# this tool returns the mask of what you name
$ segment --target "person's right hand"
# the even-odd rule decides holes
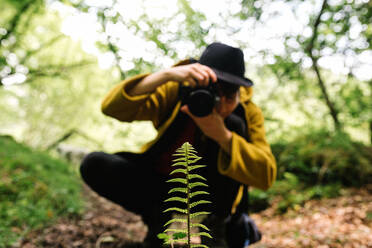
[[[217,77],[215,73],[210,67],[203,65],[199,63],[195,63],[191,64],[172,67],[166,70],[166,72],[168,75],[169,80],[176,81],[183,83],[185,82],[189,82],[192,87],[199,86],[208,86],[208,85],[210,81],[214,83],[217,82]]]

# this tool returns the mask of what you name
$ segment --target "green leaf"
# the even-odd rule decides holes
[[[187,189],[185,188],[171,188],[173,189],[169,190],[168,194],[175,192],[187,193]]]
[[[176,169],[171,172],[170,171],[170,175],[177,173],[182,173],[186,175],[187,173],[188,175],[188,173],[186,169],[184,169],[178,168],[180,169]]]
[[[180,155],[184,156],[183,157],[171,160],[173,161],[171,162],[186,162],[186,159],[183,154],[180,154]],[[177,154],[173,154],[174,156],[177,155],[179,154]]]
[[[208,185],[204,183],[200,182],[192,182],[194,183],[189,183],[189,188],[192,189],[195,187],[201,186],[208,187]],[[187,180],[185,179],[184,179],[185,181]]]
[[[160,233],[156,236],[160,239],[162,239],[166,241],[170,238],[169,237],[166,233]]]
[[[198,232],[200,233],[195,233],[191,234],[192,237],[199,236],[203,236],[208,237],[212,239],[212,237],[209,233],[205,232]]]
[[[163,211],[164,212],[174,211],[177,212],[187,214],[187,210],[175,207],[171,207],[173,208],[169,208]]]
[[[205,191],[198,191],[190,193],[190,198],[192,198],[197,195],[205,194],[208,195],[209,193]]]
[[[180,183],[187,184],[187,180],[182,178],[172,178],[174,179],[170,179],[165,182],[176,182]]]
[[[188,235],[187,234],[186,232],[178,232],[173,234],[173,238],[176,240],[184,238]]]
[[[187,203],[187,199],[179,197],[171,197],[167,199],[163,202],[177,201],[175,202],[178,202]]]
[[[192,219],[201,215],[207,215],[211,213],[209,212],[201,211],[203,212],[198,212],[190,214],[190,218]]]
[[[188,230],[184,229],[171,228],[167,229],[163,232],[169,232],[182,233],[186,233],[187,235],[187,231]]]
[[[199,205],[203,204],[207,204],[212,203],[210,201],[202,200],[195,202],[190,204],[190,208],[192,208]]]
[[[187,165],[187,163],[183,161],[179,161],[181,162],[177,162],[171,165],[173,167],[177,166],[181,166],[186,167]]]
[[[210,229],[206,226],[200,223],[193,223],[192,222],[191,227],[198,227],[203,229],[207,231],[210,231]]]
[[[199,168],[203,168],[207,166],[205,165],[194,165],[192,166],[188,166],[188,170],[191,171]]]
[[[188,176],[187,176],[189,180],[194,179],[200,179],[206,181],[207,181],[207,179],[200,175],[196,174],[188,174]]]
[[[188,221],[186,219],[174,218],[170,220],[165,224],[163,225],[166,226],[167,226],[171,224],[176,222],[181,223],[185,223]]]

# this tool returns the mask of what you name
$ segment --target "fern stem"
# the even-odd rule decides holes
[[[186,175],[187,185],[187,237],[188,243],[187,241],[188,248],[191,248],[191,215],[190,210],[191,212],[190,203],[190,196],[189,177],[189,162],[188,160],[189,156],[188,143],[185,148],[186,148],[186,159],[187,171]]]

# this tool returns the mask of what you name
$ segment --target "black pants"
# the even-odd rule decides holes
[[[126,209],[142,216],[145,222],[152,222],[153,217],[160,214],[167,207],[163,202],[168,196],[168,191],[171,185],[165,181],[170,178],[159,174],[152,169],[151,161],[145,161],[140,155],[129,153],[110,154],[102,152],[94,152],[87,155],[82,162],[80,169],[81,175],[86,184],[93,190],[102,196],[120,205]],[[208,179],[209,188],[206,190],[210,192],[210,199],[213,203],[208,210],[218,216],[225,217],[229,215],[239,184],[224,176],[220,175],[215,167],[209,166],[201,173]]]

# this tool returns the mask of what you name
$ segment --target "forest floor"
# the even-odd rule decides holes
[[[294,247],[341,248],[356,247],[354,248],[372,247],[372,185],[366,188],[352,190],[348,193],[338,198],[314,200],[309,201],[303,206],[289,211],[283,215],[276,214],[275,203],[268,209],[251,215],[264,235],[261,241],[251,246],[253,248],[289,248]],[[49,248],[53,247],[66,248],[74,247],[87,248],[112,248],[139,247],[133,242],[141,242],[146,235],[147,229],[140,217],[129,212],[97,195],[88,188],[84,188],[87,199],[87,210],[80,218],[63,219],[44,229],[32,231],[13,247],[32,248]]]

